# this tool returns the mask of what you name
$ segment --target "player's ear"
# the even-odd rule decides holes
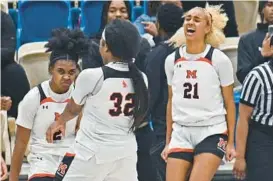
[[[105,42],[105,48],[106,52],[109,52],[110,51],[107,44]]]

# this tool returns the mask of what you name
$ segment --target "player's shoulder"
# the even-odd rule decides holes
[[[216,64],[221,63],[219,64],[224,63],[231,63],[231,60],[230,59],[224,52],[217,48],[214,48],[212,56],[212,63]]]
[[[103,72],[101,67],[97,67],[99,68],[91,68],[85,69],[82,71],[81,72],[78,77],[80,79],[90,80],[91,81],[96,80],[103,76]]]
[[[181,50],[179,49],[181,48],[178,48],[176,49],[170,54],[166,57],[165,64],[169,64],[173,65],[175,61],[176,50],[177,51]]]
[[[40,103],[40,99],[41,95],[39,89],[38,90],[38,85],[36,86],[29,90],[30,91],[26,94],[21,102],[25,105],[31,105],[29,106],[39,105]],[[45,81],[41,83],[41,85],[43,89],[43,91],[47,81]]]

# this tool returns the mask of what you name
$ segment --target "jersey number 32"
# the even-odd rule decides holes
[[[133,93],[129,93],[126,95],[125,96],[120,93],[113,93],[112,95],[111,93],[110,100],[113,101],[114,101],[114,108],[109,110],[109,114],[112,116],[120,116],[123,112],[124,116],[131,116],[133,115],[134,101],[134,95]],[[123,108],[122,105],[123,101],[126,101],[126,103]]]

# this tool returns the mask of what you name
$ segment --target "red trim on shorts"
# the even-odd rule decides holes
[[[211,65],[212,65],[212,61],[209,60],[209,59],[201,57],[202,58],[200,58],[196,61],[202,61],[210,64]]]
[[[54,178],[56,176],[54,174],[42,173],[37,173],[39,174],[35,174],[31,176],[28,180],[29,181],[30,179],[37,178],[46,177],[50,177]]]
[[[65,156],[69,157],[73,157],[77,154],[72,153],[68,153],[68,151],[65,155]]]
[[[180,152],[184,152],[193,153],[194,150],[193,149],[183,148],[174,148],[170,149],[168,153],[173,153]]]

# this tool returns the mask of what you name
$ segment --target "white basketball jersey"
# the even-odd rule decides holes
[[[127,64],[117,63],[110,63],[100,68],[86,70],[79,79],[84,79],[83,76],[90,77],[90,82],[96,82],[95,86],[89,94],[85,102],[81,124],[81,127],[77,135],[76,141],[77,141],[86,146],[91,150],[98,153],[96,155],[99,162],[114,160],[127,156],[128,154],[131,155],[137,151],[137,146],[134,133],[130,129],[133,123],[134,92],[134,90]],[[77,103],[77,86],[76,88],[75,97],[74,97]]]
[[[223,98],[221,90],[221,84],[220,79],[216,70],[213,64],[213,54],[215,49],[208,45],[206,49],[200,57],[185,57],[182,52],[180,48],[174,53],[173,66],[173,73],[171,83],[173,93],[172,102],[172,113],[173,121],[181,125],[188,126],[205,126],[217,124],[225,121],[225,117],[226,111],[224,105]]]
[[[48,143],[46,140],[46,132],[49,127],[57,118],[63,111],[71,97],[73,89],[73,86],[71,86],[70,90],[66,93],[60,95],[52,92],[52,90],[50,90],[49,81],[45,81],[40,85],[34,88],[28,94],[24,99],[21,106],[19,110],[19,115],[17,120],[17,124],[27,128],[31,128],[30,151],[33,153],[44,153],[62,156],[73,143],[75,139],[75,129],[77,117],[70,121],[66,125],[66,133],[65,137],[60,140],[57,140],[52,143]],[[37,109],[36,109],[34,113],[33,120],[30,120],[27,113],[20,111],[24,107],[29,106],[33,106],[37,105]],[[28,97],[32,97],[32,100],[28,99]],[[54,98],[62,98],[58,100]],[[34,101],[35,98],[35,102],[31,102],[29,101]],[[38,104],[35,103],[39,102]]]

